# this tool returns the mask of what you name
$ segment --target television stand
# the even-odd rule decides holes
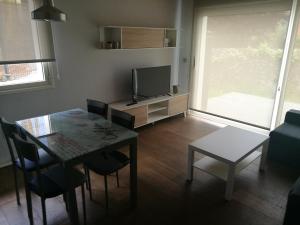
[[[139,101],[134,100],[131,101],[131,102],[126,105],[127,106],[131,106],[139,103],[137,102]]]
[[[110,104],[109,107],[118,110],[126,112],[135,116],[135,128],[137,128],[164,119],[180,114],[184,113],[186,115],[188,108],[188,99],[189,93],[179,93],[174,95],[166,96],[162,96],[154,98],[139,101],[139,102],[126,101],[122,101]]]

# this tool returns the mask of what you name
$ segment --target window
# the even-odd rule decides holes
[[[192,93],[191,108],[200,112],[270,130],[283,121],[286,111],[290,109],[300,109],[299,93],[300,77],[299,45],[300,30],[297,26],[300,17],[299,0],[289,0],[283,1],[279,0],[222,6],[199,8],[195,16],[194,55],[195,63],[191,85]]]
[[[8,93],[28,89],[45,87],[54,85],[51,74],[55,61],[54,55],[51,29],[50,24],[40,21],[35,21],[31,19],[31,11],[38,6],[39,1],[31,0],[0,0],[0,93]]]

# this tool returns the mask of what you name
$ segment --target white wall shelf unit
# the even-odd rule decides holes
[[[98,48],[106,50],[135,49],[151,49],[172,48],[176,48],[177,44],[177,30],[174,28],[164,28],[142,27],[137,27],[115,26],[99,26],[99,39]]]

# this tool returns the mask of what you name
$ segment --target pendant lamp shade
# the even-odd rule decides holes
[[[32,19],[37,20],[47,21],[49,22],[53,21],[60,22],[65,22],[67,19],[67,15],[63,12],[55,7],[54,6],[53,0],[43,0],[43,5],[39,8],[31,12]]]

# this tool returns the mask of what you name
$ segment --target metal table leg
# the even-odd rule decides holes
[[[130,195],[131,207],[134,208],[137,206],[137,138],[135,138],[130,144]]]
[[[70,189],[67,194],[67,198],[68,212],[69,218],[72,225],[80,225],[78,213],[77,202],[76,197],[76,193],[74,188],[70,188]],[[72,183],[67,180],[70,178],[72,177],[68,176],[68,170],[69,170],[72,168],[68,166],[65,166],[66,178],[67,179],[66,182],[68,183]]]

